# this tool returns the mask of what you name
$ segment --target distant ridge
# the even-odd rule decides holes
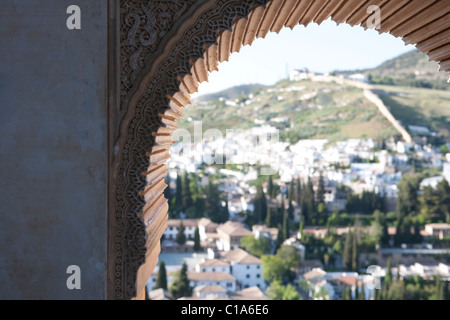
[[[450,90],[450,85],[447,81],[449,77],[446,71],[438,71],[439,67],[437,63],[429,60],[427,55],[415,50],[411,51],[386,61],[377,67],[372,69],[357,70],[335,71],[336,74],[362,73],[369,77],[372,84],[382,84],[402,86],[428,88],[443,90]]]
[[[226,99],[231,99],[236,98],[241,95],[247,95],[260,89],[266,88],[266,86],[259,84],[249,84],[243,85],[234,86],[224,90],[214,93],[202,95],[193,100],[198,103],[205,102],[209,102],[218,99],[222,97]]]

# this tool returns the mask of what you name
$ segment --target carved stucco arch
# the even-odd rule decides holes
[[[251,44],[255,38],[263,38],[270,32],[279,32],[284,26],[292,28],[299,24],[320,23],[330,18],[338,24],[343,23],[367,27],[367,21],[371,14],[367,12],[367,6],[376,5],[381,8],[382,20],[380,33],[390,32],[393,36],[402,38],[406,44],[415,44],[419,51],[426,52],[431,59],[440,63],[441,69],[450,72],[450,0],[254,0],[250,1],[234,0],[168,0],[162,1],[120,0],[120,106],[116,112],[112,174],[112,201],[109,220],[108,263],[108,299],[130,299],[140,295],[157,262],[157,257],[160,251],[160,238],[166,227],[168,205],[163,193],[166,186],[164,178],[167,173],[165,164],[169,157],[169,148],[172,143],[171,134],[176,128],[176,120],[182,116],[183,108],[190,103],[189,95],[197,91],[199,83],[207,81],[209,72],[216,70],[219,63],[227,60],[232,52],[238,52],[243,45]]]

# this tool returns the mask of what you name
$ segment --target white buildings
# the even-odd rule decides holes
[[[228,251],[233,250],[239,248],[240,244],[240,239],[244,237],[252,234],[250,230],[246,229],[242,223],[229,221],[222,225],[217,228],[218,237],[219,237],[218,241],[216,242],[218,250],[223,251]]]
[[[441,239],[445,237],[449,237],[450,235],[450,224],[444,223],[436,223],[432,224],[426,224],[425,227],[425,232],[427,236],[434,237]]]
[[[232,251],[226,252],[222,255],[221,259],[230,263],[231,267],[231,274],[237,279],[238,283],[241,288],[257,287],[264,290],[266,287],[264,279],[262,273],[263,270],[262,265],[262,261],[258,258],[250,254],[244,250],[239,248]]]
[[[199,233],[201,241],[205,241],[209,238],[214,237],[217,231],[218,225],[207,218],[201,218],[198,222]]]
[[[236,292],[237,288],[236,278],[228,273],[224,272],[198,272],[194,270],[190,270],[192,271],[188,271],[188,278],[190,282],[190,286],[194,288],[202,286],[215,286],[217,285],[223,288],[227,291],[232,292]]]
[[[165,230],[164,235],[164,239],[166,240],[173,241],[175,240],[179,230],[181,224],[185,228],[184,233],[187,239],[194,239],[195,229],[197,228],[199,221],[199,219],[169,219],[168,222],[168,228]]]

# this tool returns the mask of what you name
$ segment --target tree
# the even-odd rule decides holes
[[[316,214],[315,195],[312,182],[310,178],[308,178],[308,181],[306,185],[302,189],[302,199],[301,203],[302,213],[304,217],[305,221],[305,223],[315,223],[316,221]]]
[[[267,190],[268,196],[272,198],[274,193],[274,188],[272,175],[269,175],[268,181],[268,185]]]
[[[185,227],[183,225],[182,221],[180,221],[180,225],[178,229],[178,232],[176,236],[176,242],[180,245],[182,245],[186,243],[186,236],[184,232],[185,232]]]
[[[389,238],[387,220],[385,214],[379,210],[375,210],[373,214],[374,218],[374,236],[376,243],[380,245],[380,247],[385,246],[389,244]]]
[[[442,215],[443,219],[448,223],[450,223],[450,187],[449,182],[445,179],[442,180],[442,181],[437,184],[437,192],[439,195],[439,200],[438,204],[439,208],[439,212],[438,213]]]
[[[295,201],[299,204],[301,203],[302,195],[302,187],[301,182],[299,178],[297,178],[296,182],[296,186]]]
[[[317,203],[324,203],[325,201],[325,189],[324,178],[321,171],[319,178],[318,186],[317,191]]]
[[[175,201],[175,205],[177,210],[180,211],[182,210],[183,203],[182,190],[182,179],[180,174],[177,174],[176,184]]]
[[[352,270],[352,234],[350,230],[349,231],[346,235],[343,253],[343,265],[344,269],[348,271]]]
[[[253,221],[256,225],[257,224],[265,220],[265,216],[267,212],[267,201],[262,185],[258,185],[257,190],[254,201],[254,210],[253,217],[254,217]]]
[[[357,235],[355,234],[353,234],[352,241],[352,270],[357,271],[358,271],[359,263],[358,246],[358,242]]]
[[[271,228],[272,226],[272,217],[271,210],[269,206],[267,206],[267,210],[265,224],[268,228]]]
[[[221,215],[222,211],[223,212],[221,204],[220,194],[217,186],[210,180],[206,188],[205,196],[205,212],[207,216],[214,222],[219,223],[226,221],[222,221],[223,217]]]
[[[257,239],[252,235],[250,235],[245,237],[241,238],[240,242],[240,246],[251,254],[260,257],[265,254],[269,254],[271,247],[270,242],[271,241],[266,238],[261,236]]]
[[[280,258],[275,255],[263,255],[261,258],[263,266],[263,275],[264,279],[268,282],[271,282],[275,280],[281,280],[287,270],[286,269],[285,263]]]
[[[418,197],[418,193],[420,186],[421,178],[419,174],[405,174],[402,178],[397,185],[398,193],[397,206],[396,211],[398,216],[402,217],[416,213],[418,213],[419,205]]]
[[[159,264],[159,268],[155,285],[156,289],[161,288],[165,290],[167,290],[167,275],[164,261],[161,261]]]
[[[279,223],[278,227],[277,236],[275,242],[275,247],[277,251],[282,245],[285,240],[283,236],[283,231],[281,226]]]
[[[276,280],[291,282],[295,277],[295,270],[299,267],[300,261],[300,257],[294,246],[282,246],[275,255],[263,255],[261,258],[263,265],[263,275],[266,281],[270,282]]]
[[[284,204],[284,196],[282,199],[282,206],[283,222],[282,226],[283,238],[285,240],[289,238],[288,227],[288,213]]]
[[[192,206],[193,202],[190,187],[190,181],[189,176],[187,172],[184,172],[182,180],[182,210],[185,211]]]
[[[294,209],[293,204],[295,192],[294,180],[291,180],[288,196],[288,219],[292,220],[293,218],[294,220]]]
[[[286,285],[287,286],[282,285],[281,281],[277,280],[276,280],[271,283],[271,284],[269,288],[267,289],[267,293],[270,300],[300,300],[300,295],[296,289],[290,284]]]
[[[197,252],[203,251],[202,250],[200,239],[200,236],[199,229],[197,226],[194,233],[194,251]]]
[[[392,282],[392,278],[391,261],[391,257],[389,257],[387,261],[386,272],[386,273],[384,281],[386,291],[388,290]]]
[[[190,297],[192,294],[192,289],[189,284],[189,280],[187,276],[187,264],[184,262],[180,271],[178,271],[175,275],[169,290],[170,290],[171,295],[176,299],[178,299],[182,297]]]

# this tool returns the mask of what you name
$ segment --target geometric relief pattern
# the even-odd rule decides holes
[[[177,40],[171,47],[168,54],[148,80],[143,91],[135,94],[126,101],[137,101],[130,103],[124,108],[117,154],[114,169],[116,173],[115,191],[117,202],[115,209],[115,254],[114,299],[130,299],[136,296],[141,289],[136,286],[138,268],[144,264],[151,253],[148,247],[154,247],[157,240],[149,234],[150,224],[142,218],[146,203],[143,195],[138,193],[156,181],[148,182],[142,172],[148,172],[150,162],[147,153],[151,151],[155,143],[155,133],[164,125],[158,115],[165,112],[169,106],[168,96],[179,91],[179,77],[190,73],[191,66],[190,62],[201,57],[206,47],[217,42],[217,31],[231,29],[236,17],[241,18],[248,16],[251,7],[265,4],[269,0],[243,1],[229,0],[215,1],[213,7],[210,1],[177,0],[155,1],[131,0],[122,0],[120,4],[121,76],[121,96],[123,101],[133,87],[137,87],[146,75],[142,72],[150,62],[148,57],[162,49],[161,44],[164,40],[176,38]],[[183,28],[183,34],[174,29],[175,24],[180,24],[191,19],[190,8],[196,2],[198,12],[205,11],[199,18],[192,22],[191,27]]]
[[[166,186],[163,180],[166,172],[165,163],[169,158],[168,150],[171,143],[171,134],[176,128],[176,121],[182,114],[182,108],[189,103],[189,95],[195,91],[199,82],[205,81],[207,73],[217,69],[217,64],[228,59],[230,53],[238,51],[241,45],[251,44],[255,38],[263,38],[270,32],[279,32],[283,26],[292,28],[299,24],[320,23],[331,17],[337,24],[344,23],[366,27],[370,17],[365,4],[380,5],[383,15],[381,34],[389,31],[391,35],[401,38],[408,44],[416,44],[417,48],[439,63],[442,70],[450,71],[449,37],[450,31],[448,1],[364,0],[257,0],[250,1],[234,0],[155,0],[120,0],[120,17],[121,109],[119,113],[120,129],[113,169],[115,196],[113,230],[114,246],[113,255],[115,270],[113,277],[114,299],[130,299],[136,297],[144,287],[138,277],[141,267],[155,262],[159,249],[159,241],[166,224],[168,207],[162,192]],[[141,279],[149,279],[148,269]]]

